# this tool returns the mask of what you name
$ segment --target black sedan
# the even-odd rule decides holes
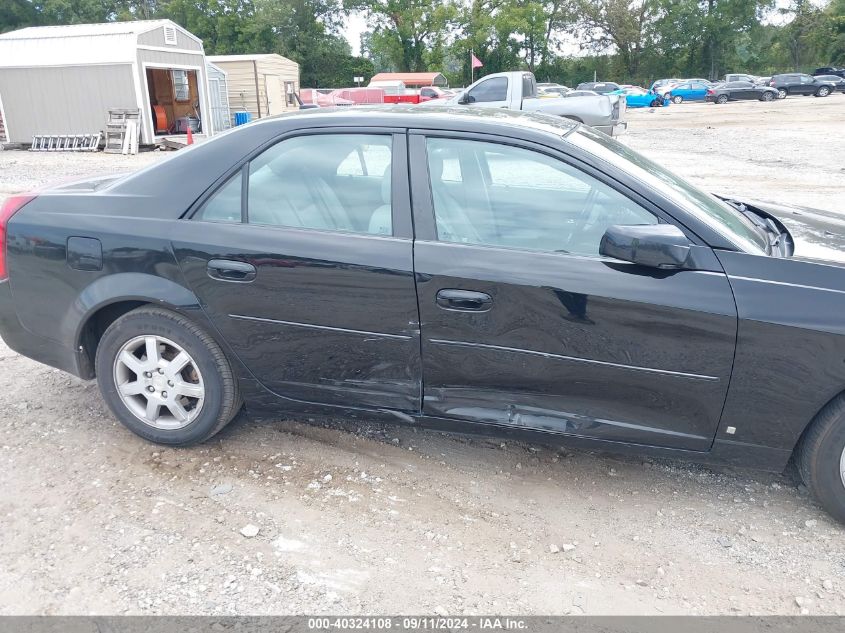
[[[150,441],[183,446],[210,439],[242,409],[259,416],[345,417],[461,429],[516,433],[598,449],[626,451],[781,471],[793,456],[808,487],[834,516],[845,521],[845,224],[837,215],[717,199],[601,133],[564,119],[502,111],[398,109],[315,111],[257,121],[131,175],[83,182],[7,199],[2,208],[3,257],[0,261],[0,333],[13,350],[86,379],[97,378],[106,403],[125,426]]]
[[[778,98],[778,92],[775,88],[743,81],[736,81],[716,85],[708,89],[705,97],[706,101],[721,104],[727,103],[729,101],[757,100],[766,101],[772,101]]]

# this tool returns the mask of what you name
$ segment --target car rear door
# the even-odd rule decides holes
[[[221,334],[255,379],[277,395],[300,401],[349,407],[388,408],[414,412],[419,410],[421,381],[415,286],[413,275],[411,220],[408,195],[406,137],[403,131],[376,128],[349,132],[321,129],[279,139],[220,182],[196,210],[191,221],[181,223],[171,241],[185,278]]]
[[[650,202],[577,160],[540,145],[478,136],[419,132],[410,137],[417,287],[421,319],[425,414],[599,439],[706,451],[715,434],[730,377],[736,334],[736,311],[727,279],[707,246],[695,246],[711,263],[699,270],[661,271],[598,256],[599,242],[607,225],[665,222],[665,215]]]

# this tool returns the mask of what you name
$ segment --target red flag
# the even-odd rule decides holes
[[[471,54],[471,67],[472,69],[479,68],[483,66],[482,62],[472,53]]]

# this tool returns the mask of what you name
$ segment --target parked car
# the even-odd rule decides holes
[[[341,417],[514,433],[544,441],[781,471],[793,457],[806,485],[833,516],[845,522],[845,327],[845,220],[838,214],[716,199],[607,136],[560,117],[402,106],[309,111],[256,121],[134,173],[8,197],[0,213],[0,333],[12,350],[85,379],[97,378],[105,402],[119,421],[139,436],[161,444],[183,446],[205,441],[221,430],[241,408],[256,416]],[[21,237],[42,239],[65,254],[59,259],[18,247]]]
[[[816,69],[813,73],[814,76],[825,75],[831,75],[838,76],[845,79],[845,68],[832,67],[821,67]]]
[[[707,89],[706,101],[721,104],[727,103],[728,101],[751,100],[772,101],[778,98],[778,91],[774,88],[760,85],[745,81],[737,81],[720,84]]]
[[[576,88],[578,90],[589,90],[601,94],[608,94],[619,90],[621,88],[618,84],[611,82],[587,82],[579,84]]]
[[[652,107],[668,106],[670,101],[663,98],[663,96],[637,86],[631,86],[626,88],[623,88],[611,94],[617,94],[624,95],[626,100],[627,108]]]
[[[538,84],[538,96],[545,98],[558,98],[564,96],[573,90],[571,88],[561,85],[544,85]]]
[[[591,97],[602,96],[600,94],[590,90],[573,90],[561,96],[568,98],[577,97],[583,97],[587,96]]]
[[[454,92],[450,91],[450,90],[435,86],[426,86],[419,89],[420,103],[428,100],[444,98],[448,98],[454,95]]]
[[[759,76],[749,74],[741,73],[730,73],[725,75],[724,82],[725,83],[740,81],[755,83]]]
[[[845,92],[845,78],[837,75],[819,75],[815,77],[822,81],[828,82],[834,85],[835,89],[841,92]]]
[[[560,98],[538,98],[537,84],[534,75],[529,72],[517,71],[486,75],[471,85],[459,96],[427,102],[420,107],[453,106],[462,106],[488,108],[501,108],[543,113],[571,119],[594,127],[610,135],[614,135],[624,132],[627,126],[625,119],[626,106],[624,96],[611,94],[607,95],[590,94],[581,96],[577,99],[568,98],[571,92]]]
[[[677,78],[665,78],[657,80],[651,85],[650,90],[657,93],[665,95],[667,94],[669,89],[676,84],[681,82],[684,80]]]
[[[826,97],[836,89],[836,85],[831,82],[822,80],[818,77],[800,73],[783,74],[774,75],[769,85],[777,90],[779,98],[784,98],[789,95],[802,95],[807,96],[812,95],[818,97]]]
[[[701,82],[690,81],[678,84],[671,88],[668,93],[669,97],[674,104],[679,104],[685,101],[704,101],[710,84],[701,83]]]

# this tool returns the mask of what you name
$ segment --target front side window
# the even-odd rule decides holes
[[[427,142],[428,162],[438,239],[442,241],[594,256],[598,256],[601,238],[608,227],[615,224],[654,224],[659,222],[655,216],[614,189],[566,163],[531,150],[478,141],[429,138]]]
[[[505,77],[498,77],[484,81],[479,84],[468,93],[468,103],[474,103],[502,101],[507,100],[508,79]]]
[[[767,250],[767,240],[750,220],[734,208],[712,195],[701,190],[675,174],[614,139],[583,126],[577,132],[567,137],[567,141],[572,143],[608,163],[619,166],[640,181],[658,189],[680,207],[693,214],[745,252],[764,254]]]
[[[240,171],[216,191],[200,210],[197,220],[241,222],[243,212],[248,223],[271,226],[388,235],[392,234],[391,176],[392,150],[392,137],[385,135],[341,134],[299,136],[279,142],[254,158],[245,167],[249,175],[245,200],[241,191],[243,176]]]

